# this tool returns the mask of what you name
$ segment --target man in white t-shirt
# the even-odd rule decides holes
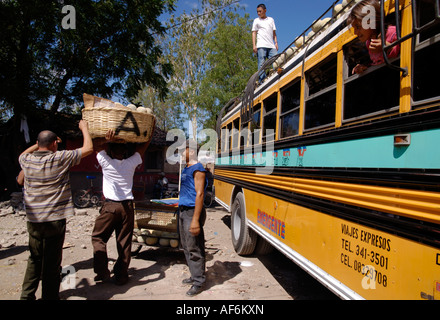
[[[104,281],[110,278],[110,272],[108,269],[108,259],[106,245],[111,235],[115,230],[118,255],[118,258],[113,268],[115,283],[119,285],[125,284],[128,280],[128,269],[131,258],[131,247],[134,224],[134,213],[132,188],[133,186],[133,177],[137,166],[142,164],[142,157],[150,143],[138,144],[133,155],[129,156],[127,145],[122,143],[108,143],[108,154],[105,148],[105,142],[111,142],[114,138],[114,130],[108,130],[105,141],[94,140],[94,147],[97,154],[97,159],[102,169],[103,175],[103,192],[105,200],[99,215],[96,219],[94,229],[92,233],[92,240],[94,260],[95,281]]]
[[[266,12],[266,6],[263,4],[259,4],[257,7],[258,18],[254,19],[252,30],[253,48],[253,52],[257,54],[258,60],[258,69],[260,70],[265,60],[270,58],[276,55],[278,51],[278,46],[275,23],[273,18],[267,17]],[[265,72],[260,72],[260,82],[266,77]]]

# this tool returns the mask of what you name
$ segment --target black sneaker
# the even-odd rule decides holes
[[[101,274],[97,274],[94,278],[94,280],[95,282],[100,281],[104,282],[108,280],[109,278],[110,280],[110,272],[108,271],[106,272],[105,272]]]
[[[129,280],[128,276],[126,277],[114,277],[114,283],[119,286],[125,285]]]
[[[182,284],[188,285],[192,285],[193,284],[193,280],[191,278],[187,278],[187,279],[182,280]]]
[[[192,286],[186,293],[187,296],[194,296],[202,292],[203,290],[202,286],[192,285]]]

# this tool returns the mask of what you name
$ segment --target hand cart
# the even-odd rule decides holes
[[[135,203],[135,223],[132,242],[132,255],[135,255],[139,253],[143,246],[156,246],[178,248],[179,243],[179,239],[177,221],[178,217],[177,214],[178,208],[175,203],[170,204],[166,204],[166,201],[161,201],[157,203],[152,200],[149,202],[139,202]]]

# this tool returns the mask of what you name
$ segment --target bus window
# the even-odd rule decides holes
[[[253,132],[254,132],[254,130],[260,129],[261,117],[261,106],[262,105],[258,104],[253,107],[252,121],[250,127],[250,131]]]
[[[344,97],[343,120],[347,120],[356,119],[360,117],[369,116],[379,113],[387,112],[399,106],[400,78],[400,73],[386,67],[385,64],[375,67],[371,67],[366,71],[360,75],[352,75],[353,67],[361,61],[363,52],[362,46],[359,46],[359,41],[356,40],[344,47],[345,58],[347,67],[344,78],[345,85],[344,92]],[[399,65],[401,61],[397,60],[392,63]],[[367,51],[366,56],[369,56]]]
[[[356,118],[367,115],[372,115],[381,112],[386,112],[395,107],[399,107],[400,77],[399,72],[390,69],[382,65],[379,69],[370,72],[347,83],[345,87],[344,107],[343,118],[345,120]]]
[[[263,104],[264,108],[263,129],[263,138],[267,141],[271,141],[275,139],[276,122],[277,108],[277,93],[274,93],[269,97],[264,100]],[[272,130],[272,134],[268,134],[268,130]]]
[[[228,132],[227,130],[228,137],[227,135],[228,143],[228,150],[231,150],[232,148],[232,123],[229,123],[227,126],[227,127]]]
[[[305,113],[305,129],[307,130],[331,124],[335,122],[336,93],[337,63],[336,55],[332,55],[329,59],[308,71],[307,71],[306,76],[308,91],[306,96]]]
[[[418,40],[414,57],[413,80],[413,99],[415,103],[419,102],[428,102],[434,98],[438,98],[440,95],[439,87],[437,81],[433,80],[440,70],[440,62],[438,58],[440,53],[440,24],[436,24],[426,29],[418,36]],[[417,26],[421,27],[429,23],[435,19],[435,9],[434,0],[423,0],[417,2]]]
[[[230,134],[233,136],[232,140],[232,148],[238,148],[239,146],[239,118],[238,118],[233,121],[233,132]]]
[[[296,80],[296,83],[281,91],[281,102],[280,125],[280,138],[290,137],[299,134],[299,116],[300,104],[301,82]]]
[[[417,27],[422,27],[435,20],[436,16],[435,0],[418,0],[416,3]],[[440,33],[440,24],[437,23],[431,27],[423,30],[419,36],[419,42],[422,42],[433,37],[439,33]]]
[[[238,145],[246,147],[248,144],[249,136],[246,136],[246,133],[249,134],[248,130],[248,126],[249,122],[245,122],[247,123],[241,123],[241,128],[239,134],[240,144]]]
[[[354,68],[358,64],[367,66],[372,63],[367,49],[364,43],[356,39],[352,42],[344,47],[344,52],[346,63],[348,67],[348,73],[344,77],[351,76]]]
[[[435,79],[436,75],[440,72],[440,63],[439,59],[440,53],[440,42],[437,42],[432,45],[430,45],[415,52],[414,66],[413,89],[413,97],[414,101],[420,101],[440,96],[440,92],[438,83]]]
[[[226,126],[223,126],[221,132],[221,145],[219,147],[220,152],[221,152],[225,151],[227,147],[226,148],[227,136],[227,130]]]

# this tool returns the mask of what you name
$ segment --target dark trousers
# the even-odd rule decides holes
[[[94,229],[92,233],[92,240],[94,260],[94,270],[98,275],[102,275],[108,273],[108,258],[106,245],[114,230],[115,231],[118,257],[113,269],[116,279],[124,279],[128,278],[128,269],[131,258],[131,248],[134,223],[134,216],[133,201],[116,202],[106,200],[100,211],[100,215],[96,219]]]
[[[25,300],[36,300],[35,294],[38,288],[39,281],[42,280],[42,300],[59,300],[59,291],[61,276],[62,249],[64,241],[66,228],[66,219],[56,221],[39,223],[26,222],[29,234],[29,245],[30,255],[28,260],[27,267],[22,287],[22,293],[20,299]]]
[[[194,208],[180,208],[179,219],[179,230],[180,240],[191,275],[191,279],[193,280],[193,284],[200,286],[204,284],[206,279],[205,274],[205,240],[203,228],[206,218],[206,212],[204,208],[202,210],[199,223],[201,228],[199,236],[193,236],[189,231],[190,226],[194,212]]]

